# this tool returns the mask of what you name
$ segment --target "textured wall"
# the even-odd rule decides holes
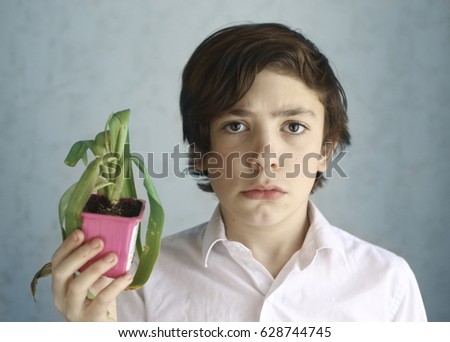
[[[383,246],[406,258],[415,272],[421,287],[430,320],[450,320],[449,295],[450,282],[449,261],[449,167],[448,156],[450,117],[448,102],[450,91],[450,4],[448,0],[380,1],[223,0],[205,1],[192,0],[146,1],[38,1],[2,0],[0,4],[0,192],[1,223],[0,254],[0,321],[46,321],[61,320],[52,305],[49,279],[42,280],[38,289],[38,302],[34,304],[29,291],[29,283],[34,272],[49,259],[60,240],[57,218],[57,203],[60,195],[79,175],[78,171],[64,167],[63,160],[73,141],[90,137],[102,128],[108,113],[128,107],[132,109],[132,148],[139,153],[155,152],[154,171],[162,171],[161,152],[170,152],[182,141],[177,103],[181,70],[196,45],[212,31],[232,23],[278,21],[300,29],[322,49],[332,61],[347,92],[353,144],[341,164],[348,176],[344,178],[335,175],[315,197],[315,201],[332,222],[361,237]],[[178,231],[207,219],[216,203],[212,196],[198,191],[193,180],[176,178],[171,171],[170,177],[155,180],[167,213],[166,234]]]

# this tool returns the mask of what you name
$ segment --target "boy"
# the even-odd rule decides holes
[[[209,222],[164,239],[159,260],[147,284],[141,290],[121,292],[132,279],[127,275],[107,284],[101,275],[116,262],[116,255],[108,255],[73,280],[70,275],[100,250],[103,242],[96,240],[83,244],[83,233],[78,231],[59,248],[53,259],[53,289],[57,308],[70,320],[110,320],[107,308],[117,299],[118,320],[148,321],[425,321],[426,317],[419,289],[412,271],[403,259],[381,248],[360,240],[329,224],[309,199],[310,194],[324,183],[322,175],[333,152],[350,144],[347,122],[345,94],[323,54],[301,34],[279,24],[248,24],[222,29],[205,40],[194,52],[184,69],[180,101],[184,137],[191,147],[190,172],[203,177],[199,185],[204,191],[213,191],[220,202]],[[100,292],[94,301],[85,300],[87,289],[93,286]]]

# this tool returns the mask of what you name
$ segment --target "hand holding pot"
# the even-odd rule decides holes
[[[54,254],[52,260],[52,289],[55,307],[68,321],[115,321],[115,300],[121,291],[125,290],[132,280],[132,275],[127,273],[116,279],[106,278],[103,274],[116,265],[118,259],[116,254],[108,253],[88,267],[76,277],[73,276],[86,262],[101,252],[104,246],[103,240],[96,238],[84,243],[84,235],[82,231],[77,229],[64,241]],[[94,299],[87,299],[89,289],[96,295]]]

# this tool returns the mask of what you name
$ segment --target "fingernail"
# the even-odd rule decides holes
[[[100,239],[95,238],[95,240],[94,238],[91,242],[91,246],[96,249],[101,247],[102,243]]]
[[[71,236],[72,241],[76,242],[79,241],[79,236],[78,231],[74,231],[74,232]]]
[[[127,282],[131,282],[133,278],[133,275],[129,273],[128,272],[125,276],[124,274],[124,280],[129,281]]]
[[[115,255],[113,254],[108,254],[104,259],[107,263],[111,263],[115,261]]]

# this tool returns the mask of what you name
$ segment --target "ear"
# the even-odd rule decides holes
[[[203,158],[195,159],[194,163],[195,171],[200,173],[204,173],[205,172],[207,168],[206,166],[207,164],[204,159],[205,159],[205,156],[201,157]]]
[[[196,173],[203,174],[207,169],[207,165],[206,154],[203,154],[200,150],[196,148],[195,144],[191,144],[189,147],[189,154],[191,164],[194,169]]]
[[[324,172],[325,172],[327,168],[328,162],[333,155],[336,150],[337,146],[337,142],[327,142],[322,146],[321,153],[321,160],[318,161],[318,171],[323,173]]]
[[[198,153],[202,156],[201,157],[194,159],[194,167],[196,172],[204,176],[208,175],[207,174],[209,162],[208,158],[208,153],[204,154]]]

